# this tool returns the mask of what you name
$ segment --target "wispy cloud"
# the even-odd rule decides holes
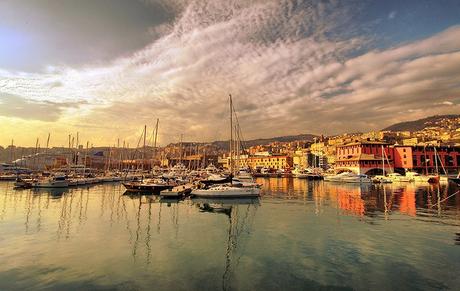
[[[247,137],[269,136],[305,132],[334,134],[339,132],[382,128],[393,122],[430,114],[448,112],[449,106],[431,107],[440,100],[459,103],[460,95],[460,27],[454,27],[424,40],[386,49],[371,49],[368,38],[357,34],[353,21],[353,10],[338,1],[312,3],[308,1],[223,1],[182,1],[162,2],[176,14],[174,21],[166,26],[153,31],[156,40],[135,54],[114,60],[105,66],[90,66],[77,68],[52,67],[40,74],[17,73],[0,70],[0,92],[21,96],[33,101],[68,102],[87,102],[82,107],[62,109],[59,121],[113,127],[126,134],[159,117],[162,124],[163,141],[174,140],[179,133],[186,133],[187,137],[202,140],[226,137],[227,101],[228,92],[234,95],[241,123]],[[115,135],[111,130],[93,129],[94,133],[108,140]],[[367,52],[359,54],[367,46]]]
[[[388,15],[388,19],[390,19],[390,20],[395,18],[397,14],[397,11],[391,11]]]

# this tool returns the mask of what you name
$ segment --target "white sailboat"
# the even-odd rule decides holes
[[[324,181],[336,182],[355,183],[370,183],[372,182],[370,178],[366,175],[362,174],[356,174],[352,172],[342,172],[342,173],[335,175],[328,175],[324,176]]]
[[[213,186],[206,189],[196,189],[191,192],[192,195],[197,197],[222,198],[256,197],[260,196],[260,188],[254,182],[251,175],[247,172],[243,173],[239,172],[240,175],[235,175],[235,179],[232,179],[228,185],[223,185]],[[234,110],[232,100],[231,94],[229,99],[230,111],[230,151],[229,166],[231,178],[235,171],[234,167],[233,158],[234,153],[233,136],[233,116]],[[239,149],[237,149],[237,150],[239,154]]]
[[[377,175],[372,178],[372,181],[375,183],[392,183],[393,181],[387,177],[385,175],[385,154],[383,145],[381,146],[382,156],[382,175]]]

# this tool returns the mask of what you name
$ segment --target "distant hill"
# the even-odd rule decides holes
[[[284,142],[301,141],[299,140],[306,141],[313,141],[315,137],[319,137],[318,136],[311,134],[299,134],[301,135],[297,135],[283,136],[270,138],[256,139],[245,141],[244,140],[244,145],[245,147],[249,147],[259,145],[265,145],[269,144],[273,142]],[[229,147],[229,142],[228,140],[226,141],[214,141],[212,144],[222,149],[228,149]]]
[[[438,124],[443,120],[448,119],[453,119],[460,118],[460,115],[434,115],[436,116],[431,116],[426,118],[420,119],[419,120],[403,122],[394,124],[382,130],[389,131],[417,131],[422,130],[427,127],[434,126]]]

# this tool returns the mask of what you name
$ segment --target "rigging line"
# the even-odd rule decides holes
[[[241,147],[243,152],[245,152],[246,146],[245,147],[245,142],[240,125],[237,113],[236,112],[235,108],[232,102],[233,115],[234,113],[237,125],[238,131],[236,132],[241,143]]]
[[[451,197],[452,197],[457,194],[460,193],[460,190],[457,191],[444,199],[438,202],[439,203],[441,203],[447,200]],[[437,204],[430,206],[430,208],[434,208],[432,207],[437,206]]]

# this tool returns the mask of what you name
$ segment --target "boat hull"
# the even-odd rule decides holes
[[[123,185],[126,189],[127,192],[134,193],[151,193],[155,195],[159,195],[161,191],[169,189],[171,189],[175,186],[171,185],[151,184],[131,183],[123,183]]]
[[[225,189],[227,190],[221,190],[205,189],[207,190],[197,189],[192,191],[191,194],[192,195],[196,197],[200,197],[205,198],[207,197],[212,198],[230,198],[253,197],[259,197],[260,195],[260,189],[256,188],[238,188],[240,189],[231,190]]]

